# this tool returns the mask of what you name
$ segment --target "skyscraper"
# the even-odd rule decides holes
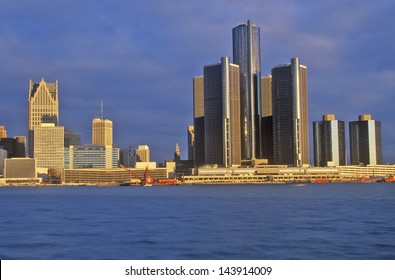
[[[381,125],[381,121],[376,121],[371,119],[371,115],[359,115],[359,121],[353,121],[349,123],[350,139],[350,145],[351,165],[360,165],[358,164],[369,165],[367,164],[373,165],[382,164],[382,146]]]
[[[273,127],[272,104],[272,75],[268,75],[261,78],[261,110],[262,114],[261,125],[261,157],[268,160],[269,164],[273,162]]]
[[[6,131],[4,126],[0,126],[0,140],[3,138],[7,138],[7,131]]]
[[[135,150],[133,146],[129,146],[128,148],[124,148],[120,150],[120,164],[121,164],[125,167],[131,167],[135,165],[135,154],[134,156]]]
[[[194,153],[195,166],[199,166],[204,165],[205,161],[205,137],[204,118],[205,114],[204,109],[204,80],[203,76],[197,76],[199,77],[194,77],[193,82],[193,98],[194,130],[195,136],[194,149],[193,153]]]
[[[342,166],[346,165],[345,135],[345,126],[344,121],[340,121],[335,119],[335,115],[331,114],[323,115],[323,120],[313,122],[314,148],[314,162],[315,166],[327,166],[329,162],[336,166]]]
[[[71,145],[76,146],[81,145],[81,134],[76,132],[70,131],[72,130],[65,129],[64,132],[64,147],[70,147]]]
[[[139,145],[138,148],[135,153],[136,153],[136,162],[150,162],[150,150],[148,145]]]
[[[14,157],[22,158],[26,157],[26,137],[24,136],[15,136],[14,139]]]
[[[194,160],[194,127],[195,126],[192,125],[188,126],[187,134],[188,144],[188,160]]]
[[[273,156],[275,164],[286,164],[296,166],[300,166],[304,164],[309,164],[308,120],[307,74],[307,67],[300,64],[299,58],[292,58],[290,64],[278,66],[272,69],[273,127]]]
[[[204,110],[205,164],[217,164],[224,167],[229,167],[233,165],[240,165],[241,161],[240,124],[240,96],[239,73],[239,66],[229,63],[229,57],[222,57],[221,63],[207,66],[204,67]]]
[[[13,138],[4,138],[0,139],[0,148],[2,148],[7,151],[7,157],[10,158],[21,158],[26,157],[26,137],[24,136],[17,136]]]
[[[112,121],[107,119],[99,118],[94,118],[92,122],[92,143],[93,145],[104,146],[112,146],[113,144],[113,128]]]
[[[242,160],[247,160],[255,158],[260,158],[260,123],[261,119],[260,104],[260,85],[261,65],[260,42],[260,28],[248,20],[247,24],[241,24],[234,28],[232,32],[233,42],[233,63],[239,65],[240,77],[240,102],[241,106],[240,110],[241,134],[241,154]]]
[[[30,81],[29,89],[28,106],[28,142],[29,156],[33,158],[34,150],[33,152],[34,142],[34,128],[39,126],[43,123],[53,123],[56,127],[59,121],[58,118],[59,113],[58,106],[59,108],[58,99],[58,80],[54,83],[46,83],[43,78],[40,83]]]
[[[34,128],[34,148],[33,146],[34,153],[33,157],[35,158],[37,163],[37,167],[47,168],[54,170],[59,178],[63,172],[64,166],[64,127],[60,126],[56,126],[52,123],[42,123],[41,125]]]

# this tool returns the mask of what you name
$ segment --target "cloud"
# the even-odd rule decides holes
[[[395,31],[392,21],[395,5],[392,1],[292,1],[288,0],[216,1],[116,1],[116,5],[109,1],[69,1],[29,0],[2,1],[0,13],[0,64],[1,100],[0,123],[5,121],[10,135],[27,133],[27,91],[29,79],[38,80],[42,77],[49,81],[60,80],[61,123],[83,134],[84,141],[90,141],[90,120],[99,110],[100,99],[104,99],[106,115],[113,120],[117,130],[116,141],[123,146],[148,143],[153,146],[158,159],[172,155],[174,143],[179,142],[185,157],[186,149],[186,126],[192,122],[192,77],[202,74],[204,65],[218,62],[221,56],[232,55],[232,28],[250,19],[261,27],[262,73],[268,73],[273,66],[289,62],[291,57],[298,56],[308,69],[310,121],[321,119],[322,114],[332,112],[345,120],[355,120],[360,113],[372,113],[376,119],[383,120],[383,141],[389,144],[395,135],[388,127],[395,126],[391,98],[394,91],[395,40],[392,35]],[[388,152],[391,161],[395,161],[395,152]],[[393,146],[386,145],[388,149],[393,151]]]

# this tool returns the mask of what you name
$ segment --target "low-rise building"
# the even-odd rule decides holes
[[[378,165],[356,166],[319,167],[304,166],[298,167],[289,167],[285,165],[269,165],[262,167],[244,167],[220,168],[213,166],[205,166],[198,169],[196,176],[184,176],[185,183],[190,184],[230,184],[235,183],[252,184],[275,183],[310,182],[318,182],[341,181],[343,182],[363,180],[367,178],[372,178],[372,180],[379,180],[382,178],[392,178],[395,174],[395,165]]]
[[[145,168],[113,168],[109,169],[89,168],[85,168],[81,169],[65,169],[65,183],[84,184],[94,184],[98,185],[109,184],[120,184],[134,180],[141,180],[144,178],[146,170]],[[148,170],[148,175],[155,180],[161,179],[165,179],[169,177],[167,168],[156,168]]]
[[[8,179],[13,178],[37,178],[37,174],[36,171],[37,167],[36,164],[37,160],[30,158],[13,158],[11,159],[5,159],[5,170],[4,177]]]
[[[75,169],[84,168],[117,168],[119,159],[119,148],[113,148],[111,145],[107,146],[89,145],[71,146],[69,148],[65,148],[64,152],[65,158],[65,168]]]

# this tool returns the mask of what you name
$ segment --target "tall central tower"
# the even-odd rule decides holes
[[[233,41],[233,63],[239,65],[240,77],[240,112],[241,134],[241,154],[242,160],[248,160],[254,158],[260,158],[260,121],[261,117],[260,106],[260,85],[261,65],[260,42],[260,28],[258,27],[249,20],[246,24],[241,24],[234,28],[232,33]]]

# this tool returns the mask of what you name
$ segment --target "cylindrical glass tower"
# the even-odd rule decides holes
[[[258,27],[249,20],[246,24],[241,24],[233,29],[233,63],[239,65],[240,69],[240,104],[241,140],[241,150],[242,160],[247,160],[255,158],[260,158],[260,123],[261,119],[260,104],[260,85],[261,67],[260,44],[260,28]]]

